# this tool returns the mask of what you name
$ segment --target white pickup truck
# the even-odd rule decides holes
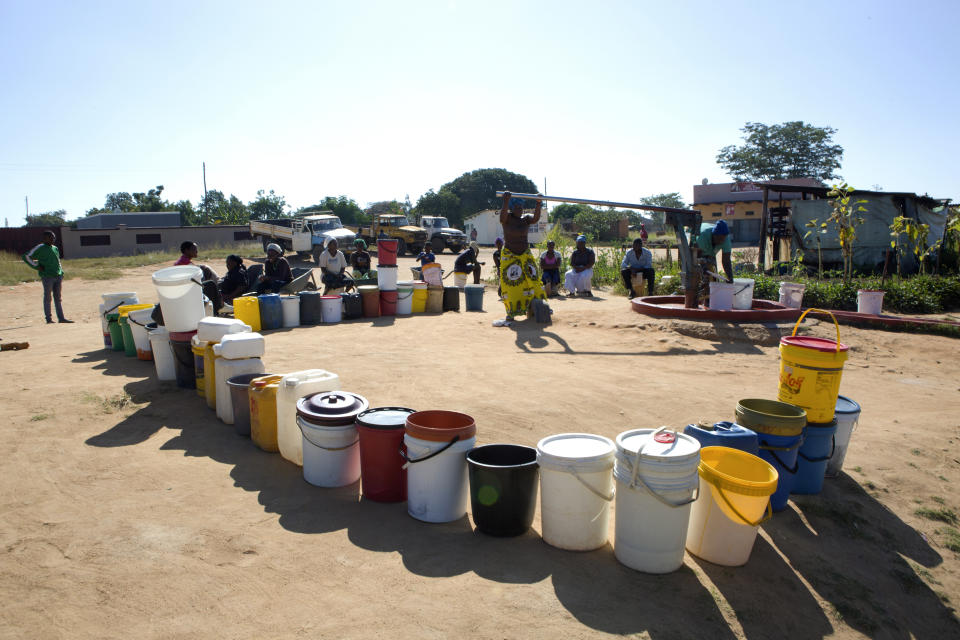
[[[250,232],[253,239],[260,238],[264,248],[272,242],[279,244],[287,251],[293,251],[303,256],[313,255],[314,263],[318,261],[327,238],[336,238],[340,250],[347,254],[354,250],[355,233],[343,226],[337,215],[327,214],[315,214],[301,217],[250,221]]]
[[[450,227],[449,223],[446,217],[431,216],[422,216],[419,221],[420,225],[426,229],[428,239],[432,246],[434,252],[438,254],[442,252],[444,248],[448,248],[452,253],[459,253],[467,244],[467,236],[463,231]]]

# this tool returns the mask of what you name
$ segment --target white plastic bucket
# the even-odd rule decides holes
[[[550,545],[567,550],[591,550],[606,545],[608,538],[610,504],[614,497],[612,469],[614,465],[614,444],[610,439],[597,435],[582,433],[566,433],[546,437],[537,443],[537,459],[541,472],[541,506],[542,538]]]
[[[265,369],[261,359],[257,358],[231,359],[216,358],[214,362],[215,371],[216,399],[216,415],[226,424],[234,424],[234,418],[232,397],[227,382],[231,377],[252,373],[264,373]]]
[[[321,297],[321,323],[337,323],[341,321],[342,317],[342,298],[338,295],[326,295]]]
[[[289,373],[280,380],[277,391],[277,437],[279,451],[282,457],[295,464],[303,465],[302,445],[303,437],[297,423],[296,403],[300,398],[317,393],[340,390],[340,381],[338,375],[322,369],[313,369]]]
[[[421,267],[422,277],[425,282],[429,285],[438,286],[442,286],[442,267],[437,263],[429,263]]]
[[[293,295],[288,296],[281,296],[282,312],[282,327],[287,328],[300,327],[300,300],[299,296]]]
[[[238,359],[260,357],[265,354],[265,339],[260,333],[252,332],[244,332],[225,335],[213,348],[214,354],[220,358],[229,359]]]
[[[170,345],[168,332],[164,327],[160,327],[150,331],[149,336],[157,376],[159,381],[176,381],[175,363],[171,345]]]
[[[714,310],[732,310],[734,297],[739,287],[735,283],[715,282],[709,282],[709,288],[710,292],[709,309]]]
[[[454,286],[462,290],[467,283],[468,274],[461,272],[454,272]]]
[[[787,307],[799,309],[802,307],[802,300],[806,284],[798,283],[783,282],[780,286],[779,291],[779,303]]]
[[[404,442],[408,458],[414,462],[405,465],[407,469],[407,499],[408,513],[414,518],[425,522],[440,523],[457,520],[466,514],[468,494],[468,470],[466,454],[474,447],[476,437],[458,441],[451,445],[447,442],[427,441],[404,434]]]
[[[398,269],[395,265],[378,265],[377,274],[377,281],[379,290],[393,291],[397,289]]]
[[[640,571],[657,574],[675,571],[682,566],[691,505],[696,500],[699,485],[698,466],[700,445],[692,436],[662,429],[638,429],[624,432],[616,437],[617,452],[614,473],[617,485],[614,554],[622,564]]]
[[[733,302],[733,309],[744,310],[748,310],[752,308],[753,294],[755,283],[754,279],[740,278],[735,278],[734,281],[735,288]]]
[[[349,485],[360,480],[360,453],[357,427],[355,423],[336,426],[321,426],[304,421],[301,417],[297,417],[297,424],[302,434],[303,468],[303,477],[308,483],[322,487],[339,487]]]
[[[411,285],[406,287],[398,286],[397,293],[397,298],[396,315],[412,315],[413,286]]]
[[[852,434],[858,423],[861,412],[861,407],[856,401],[841,395],[837,400],[835,411],[835,418],[837,422],[837,429],[835,435],[835,442],[833,454],[827,464],[825,477],[835,477],[840,474]]]
[[[153,308],[133,311],[128,314],[128,321],[138,354],[138,358],[143,359],[150,359],[152,358],[141,357],[141,353],[148,354],[152,352],[150,340],[146,325],[152,322],[151,316],[153,312]]]
[[[882,305],[885,291],[863,290],[857,290],[857,297],[858,313],[876,315],[880,315],[882,311]]]
[[[207,342],[218,342],[225,336],[230,334],[251,332],[251,327],[241,320],[230,318],[208,317],[198,321],[196,337],[198,341]]]
[[[121,292],[119,293],[106,293],[102,294],[104,308],[103,313],[107,313],[116,312],[119,306],[139,303],[138,295],[134,292]]]
[[[205,317],[204,299],[201,282],[202,272],[198,266],[184,265],[165,268],[153,273],[152,279],[157,291],[165,326],[171,332],[186,332],[196,330],[200,320]]]

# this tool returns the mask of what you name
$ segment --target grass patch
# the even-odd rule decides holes
[[[858,473],[863,473],[863,471],[861,466],[855,466],[857,467],[853,467],[852,470]]]
[[[917,448],[913,448],[915,449],[911,449],[911,454],[916,456],[920,456],[923,455],[923,451]]]
[[[49,414],[41,413],[31,416],[30,421],[32,422],[36,422],[45,420],[49,418]]]
[[[931,496],[931,500],[936,503],[941,505],[945,505],[946,502],[944,498],[940,496]]]
[[[126,392],[109,397],[101,396],[87,392],[85,392],[80,396],[84,402],[97,406],[102,413],[109,414],[131,407],[133,404],[132,400]]]
[[[944,476],[939,474],[938,479],[944,482],[949,482],[949,480]]]
[[[864,481],[863,486],[865,487],[869,490],[877,490],[877,486],[874,482],[867,480],[868,481]]]
[[[944,541],[943,543],[946,548],[956,553],[960,553],[960,531],[952,527],[946,527],[937,531],[938,533],[944,536]]]
[[[957,515],[952,509],[944,507],[938,508],[933,508],[921,507],[914,512],[916,516],[931,520],[943,522],[949,524],[956,525],[958,521]]]

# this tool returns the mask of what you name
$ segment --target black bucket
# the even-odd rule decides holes
[[[362,297],[359,293],[342,293],[341,296],[343,311],[343,319],[351,319],[360,318],[363,312]]]
[[[175,366],[175,373],[177,385],[182,388],[196,389],[196,376],[194,354],[193,354],[191,341],[186,341],[170,340],[174,358]]]
[[[454,286],[445,286],[443,292],[443,311],[459,311],[460,307],[460,289]]]
[[[300,301],[300,321],[301,325],[316,325],[321,323],[321,293],[318,291],[304,291],[299,293]]]
[[[227,380],[227,386],[231,397],[234,419],[234,427],[237,434],[250,437],[250,420],[249,387],[250,382],[260,377],[274,375],[269,373],[251,373],[234,376]]]
[[[480,531],[493,536],[516,536],[525,533],[532,524],[536,508],[539,479],[539,469],[536,449],[527,446],[507,444],[492,444],[474,448],[467,455],[472,513],[475,524]]]

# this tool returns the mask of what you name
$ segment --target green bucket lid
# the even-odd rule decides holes
[[[801,434],[807,422],[807,416],[804,409],[779,401],[753,398],[740,400],[737,405],[736,410],[737,423],[759,433],[782,436],[792,436]]]

